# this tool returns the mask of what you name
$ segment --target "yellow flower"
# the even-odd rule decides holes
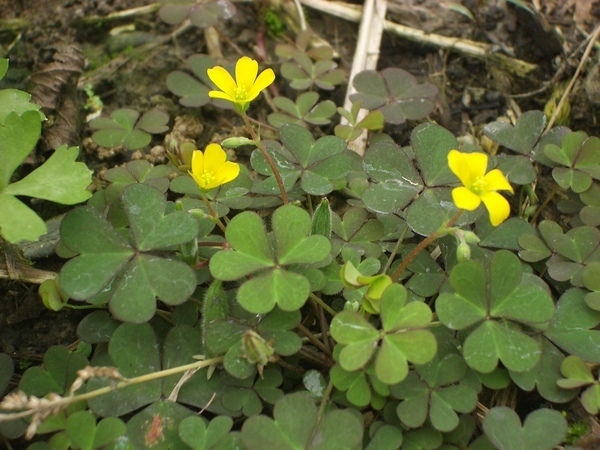
[[[510,207],[508,201],[496,191],[501,190],[507,190],[513,193],[513,189],[503,174],[499,169],[495,169],[486,174],[488,158],[486,154],[480,153],[462,153],[456,150],[451,150],[448,155],[448,163],[451,170],[459,179],[464,186],[453,189],[452,194],[453,200],[458,208],[473,211],[483,202],[489,213],[492,225],[497,226],[510,216]]]
[[[207,191],[234,180],[238,176],[240,171],[240,167],[237,163],[226,161],[226,154],[220,145],[212,143],[207,146],[204,153],[199,150],[195,150],[192,155],[192,169],[190,173],[193,178],[201,189]]]
[[[237,61],[235,71],[235,80],[225,68],[218,66],[207,70],[208,77],[221,91],[211,90],[208,95],[212,98],[221,98],[233,102],[235,106],[239,111],[244,112],[248,107],[250,102],[256,98],[262,90],[266,88],[274,81],[275,77],[273,70],[269,68],[258,74],[258,62],[248,57],[244,56]]]

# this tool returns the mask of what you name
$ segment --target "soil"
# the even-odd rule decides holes
[[[24,165],[24,173],[35,168],[59,142],[83,147],[82,158],[94,172],[95,182],[101,184],[103,172],[132,158],[146,157],[153,162],[163,162],[162,136],[157,137],[145,154],[98,148],[90,140],[91,132],[84,118],[91,112],[89,95],[97,96],[103,103],[103,116],[120,107],[131,107],[144,111],[156,107],[168,113],[173,124],[177,116],[199,148],[239,124],[233,116],[210,108],[200,112],[182,107],[166,87],[165,78],[171,71],[183,68],[185,59],[195,53],[208,53],[204,32],[192,27],[173,39],[168,38],[175,28],[161,21],[155,12],[113,20],[106,19],[109,14],[147,5],[150,0],[0,0],[0,57],[10,58],[10,68],[0,87],[14,87],[31,92],[49,118],[40,146]],[[440,94],[432,118],[458,136],[468,133],[478,135],[481,125],[502,116],[515,117],[522,111],[544,108],[555,88],[570,81],[581,59],[586,37],[600,21],[600,2],[589,0],[554,0],[523,2],[529,4],[542,3],[541,12],[532,14],[517,6],[521,2],[498,0],[462,0],[462,9],[451,7],[458,1],[416,0],[390,0],[388,20],[431,33],[461,37],[493,45],[495,50],[537,65],[537,71],[529,77],[518,77],[458,52],[442,50],[432,45],[415,44],[392,34],[384,34],[378,68],[399,67],[409,71],[421,80],[437,84]],[[76,342],[76,326],[84,313],[77,311],[52,312],[45,309],[37,294],[37,286],[18,280],[0,279],[0,351],[13,356],[17,373],[41,360],[46,349],[55,344],[71,345]],[[571,128],[599,136],[600,79],[596,55],[586,63],[571,95]],[[226,57],[237,59],[236,49],[255,57],[258,17],[254,3],[236,3],[239,13],[219,27],[221,49]],[[338,52],[340,66],[350,70],[359,25],[305,7],[309,25]],[[57,272],[63,262],[55,255],[33,261],[34,268]],[[385,130],[404,143],[414,123],[389,128]],[[65,211],[49,205],[34,204],[45,219]],[[272,39],[268,39],[269,63],[276,64]],[[330,95],[339,105],[344,97],[343,89],[338,89]],[[16,251],[0,246],[0,263],[5,255]],[[143,45],[164,39],[164,43],[149,48]],[[98,17],[93,24],[83,24],[84,19]]]

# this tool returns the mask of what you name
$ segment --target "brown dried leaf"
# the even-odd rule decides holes
[[[59,103],[58,99],[61,92],[68,83],[75,81],[82,71],[84,66],[84,58],[82,50],[74,44],[59,44],[48,50],[53,51],[52,61],[46,64],[37,67],[32,76],[31,81],[35,86],[30,92],[32,96],[32,101],[42,106],[44,114],[56,109]]]

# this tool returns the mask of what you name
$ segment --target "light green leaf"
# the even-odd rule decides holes
[[[79,152],[78,147],[72,147],[60,146],[47,161],[24,178],[6,187],[5,193],[13,195],[21,195],[53,201],[58,203],[70,205],[82,202],[91,197],[92,193],[86,188],[91,184],[91,172],[84,163],[74,162]]]
[[[39,138],[41,131],[41,122],[39,113],[31,110],[20,115],[16,113],[12,113],[7,116],[3,124],[0,124],[0,192],[8,186],[12,174],[34,148]]]
[[[257,314],[263,314],[271,311],[277,303],[283,311],[292,311],[301,308],[307,300],[310,290],[310,284],[306,278],[298,274],[281,269],[274,269],[274,270],[245,282],[240,288],[238,292],[238,300],[241,306],[248,311]]]

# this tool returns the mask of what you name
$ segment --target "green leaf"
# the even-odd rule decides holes
[[[591,363],[600,363],[600,357],[597,350],[600,345],[600,331],[595,329],[600,322],[600,312],[591,309],[584,303],[585,290],[574,288],[565,292],[558,301],[555,314],[544,334],[548,338],[558,346],[570,354],[578,356]]]
[[[102,420],[96,425],[96,420],[92,414],[88,411],[79,411],[70,415],[67,420],[66,427],[66,432],[73,443],[83,450],[90,450],[99,449],[125,434],[126,426],[124,422],[117,418],[113,417],[109,417]]]
[[[311,227],[311,222],[310,217],[307,212],[300,208],[290,205],[286,205],[277,209],[273,215],[272,225],[278,262],[281,264],[307,264],[316,263],[323,260],[328,256],[331,246],[328,239],[323,236],[306,236],[310,233]]]
[[[211,272],[215,278],[226,280],[233,280],[239,278],[262,268],[273,266],[274,260],[264,224],[261,218],[255,212],[242,212],[233,218],[227,226],[226,239],[235,252],[223,251],[216,253],[211,259],[210,266]]]
[[[238,292],[238,301],[243,308],[250,312],[258,314],[263,314],[272,310],[276,304],[284,311],[292,311],[301,308],[307,300],[310,290],[310,285],[307,279],[300,275],[281,269],[274,269],[274,270],[245,282],[240,288]]]
[[[422,189],[423,183],[412,162],[403,149],[393,143],[387,142],[380,142],[367,149],[364,159],[363,166],[366,173],[377,183],[368,188],[363,194],[362,199],[366,207],[376,212],[383,213],[389,213],[397,211],[405,207]]]
[[[465,360],[470,367],[482,373],[488,373],[495,369],[499,358],[510,371],[521,372],[529,370],[537,364],[542,354],[538,344],[534,339],[500,321],[486,320],[470,334],[465,341],[463,351]]]
[[[6,58],[0,58],[0,79],[1,81],[4,77],[8,69],[9,64],[9,60]]]
[[[576,392],[567,390],[560,384],[561,372],[561,364],[564,360],[564,355],[551,343],[546,339],[542,338],[538,338],[542,352],[539,363],[531,370],[524,372],[510,372],[510,376],[517,386],[526,391],[531,391],[536,388],[539,394],[544,398],[555,403],[564,403],[571,400],[576,396]]]
[[[154,331],[149,324],[129,324],[125,323],[120,325],[114,333],[108,346],[108,352],[110,356],[110,366],[116,366],[122,376],[131,378],[160,370],[161,366],[157,339]],[[120,416],[140,408],[159,399],[161,392],[161,380],[156,380],[134,385],[88,400],[88,404],[94,413],[103,416]],[[87,383],[87,389],[90,391],[101,387],[108,386],[114,381],[104,378],[94,378]]]
[[[341,344],[348,344],[341,350],[339,358],[340,364],[344,370],[351,371],[357,370],[367,364],[374,352],[376,343],[379,338],[379,333],[370,323],[359,314],[349,311],[343,311],[335,316],[331,324],[331,329],[332,337]]]
[[[164,195],[156,189],[144,184],[132,184],[123,191],[122,203],[129,222],[136,248],[142,251],[164,249],[191,241],[197,236],[199,229],[198,222],[189,214],[182,211],[175,211],[165,215],[167,207],[167,202]]]
[[[101,291],[106,286],[133,255],[133,251],[97,211],[90,207],[78,207],[69,212],[62,221],[60,230],[62,242],[73,251],[81,254],[66,263],[60,272],[61,285],[69,297],[80,300],[91,297]]]
[[[370,110],[379,109],[383,114],[386,122],[398,125],[403,123],[407,120],[416,120],[424,118],[433,110],[433,103],[431,99],[438,93],[436,87],[427,83],[419,84],[415,77],[409,73],[399,68],[387,68],[379,72],[369,70],[358,73],[352,81],[357,93],[350,96],[352,102],[362,101],[362,107]]]
[[[516,251],[520,249],[518,239],[525,238],[526,240],[528,236],[536,237],[532,226],[523,219],[516,217],[508,219],[498,226],[494,227],[487,218],[481,219],[477,221],[477,226],[476,233],[480,240],[479,245],[484,247],[493,248],[502,248]]]
[[[179,426],[179,435],[183,442],[189,446],[194,450],[201,450],[218,449],[220,445],[224,445],[224,439],[231,429],[233,425],[233,421],[230,417],[224,416],[218,416],[211,420],[207,426],[203,418],[196,416],[189,416],[182,420]]]
[[[3,192],[13,195],[21,195],[53,201],[58,203],[70,205],[87,200],[92,194],[86,189],[91,182],[91,172],[84,163],[74,162],[79,152],[78,147],[72,147],[60,146],[46,162],[24,178],[8,186]]]
[[[407,223],[412,230],[417,233],[426,236],[435,232],[456,214],[458,211],[452,199],[451,188],[441,187],[439,188],[425,188],[419,195],[410,205],[406,211],[406,219]],[[479,207],[476,211],[463,213],[453,226],[461,226],[472,223],[481,213]]]
[[[449,169],[447,156],[451,149],[458,149],[458,143],[454,135],[444,128],[434,123],[423,123],[414,128],[411,134],[411,143],[424,180],[427,186],[439,186],[454,183],[456,179],[454,175]]]
[[[577,356],[570,355],[561,362],[560,371],[566,379],[557,380],[560,387],[569,389],[581,387],[593,383],[595,381],[590,368],[583,359]]]
[[[540,137],[544,129],[546,121],[544,113],[540,111],[528,111],[519,117],[514,128],[510,123],[497,121],[489,124],[484,127],[484,134],[493,141],[518,153],[525,155],[529,154]]]
[[[348,411],[336,410],[326,413],[317,424],[317,410],[311,398],[306,393],[298,392],[284,397],[275,404],[273,419],[263,416],[255,416],[247,419],[242,427],[242,439],[245,446],[250,450],[261,450],[267,448],[275,448],[283,450],[291,449],[324,450],[341,450],[356,447],[362,440],[362,425],[356,417]]]
[[[41,122],[39,113],[31,110],[20,115],[13,113],[9,114],[0,126],[0,191],[4,190],[9,184],[12,174],[34,148],[40,136],[41,130]]]
[[[522,428],[518,415],[510,408],[501,406],[490,409],[484,421],[483,428],[486,435],[499,450],[526,450],[531,449],[550,450],[562,442],[567,433],[567,423],[558,410],[540,409],[533,412],[528,415]]]
[[[114,147],[122,144],[126,149],[133,150],[144,147],[150,143],[151,139],[150,133],[161,133],[167,130],[166,124],[169,116],[157,110],[147,112],[138,120],[140,114],[136,110],[124,108],[113,111],[109,118],[100,117],[93,120],[89,123],[91,128],[97,130],[92,136],[92,139],[99,145],[106,147]]]
[[[134,448],[151,448],[155,450],[183,450],[188,448],[182,441],[179,435],[179,428],[180,424],[184,419],[193,415],[193,412],[179,404],[171,401],[162,400],[156,402],[134,415],[127,423],[127,434]]]
[[[110,310],[116,318],[123,321],[135,323],[142,323],[151,319],[156,311],[156,298],[170,305],[178,305],[186,301],[195,290],[197,282],[195,272],[186,264],[180,261],[163,258],[142,254],[131,260],[124,269],[124,275],[117,283],[109,303]]]
[[[537,175],[536,171],[530,159],[526,156],[514,155],[500,155],[496,157],[497,163],[497,167],[508,179],[513,184],[525,185],[531,183],[536,179]]]
[[[0,215],[0,231],[4,239],[9,242],[15,244],[24,241],[37,241],[39,237],[47,232],[47,228],[44,220],[40,217],[31,209],[19,200],[11,195],[6,195],[0,191],[0,211],[10,212],[10,214],[5,213]]]
[[[89,364],[88,360],[83,354],[76,352],[71,352],[65,347],[60,345],[56,345],[49,348],[44,355],[44,367],[32,367],[26,370],[19,383],[19,388],[29,395],[34,395],[38,397],[42,397],[52,392],[62,395],[66,393],[68,389],[77,377],[77,371],[82,369]]]

